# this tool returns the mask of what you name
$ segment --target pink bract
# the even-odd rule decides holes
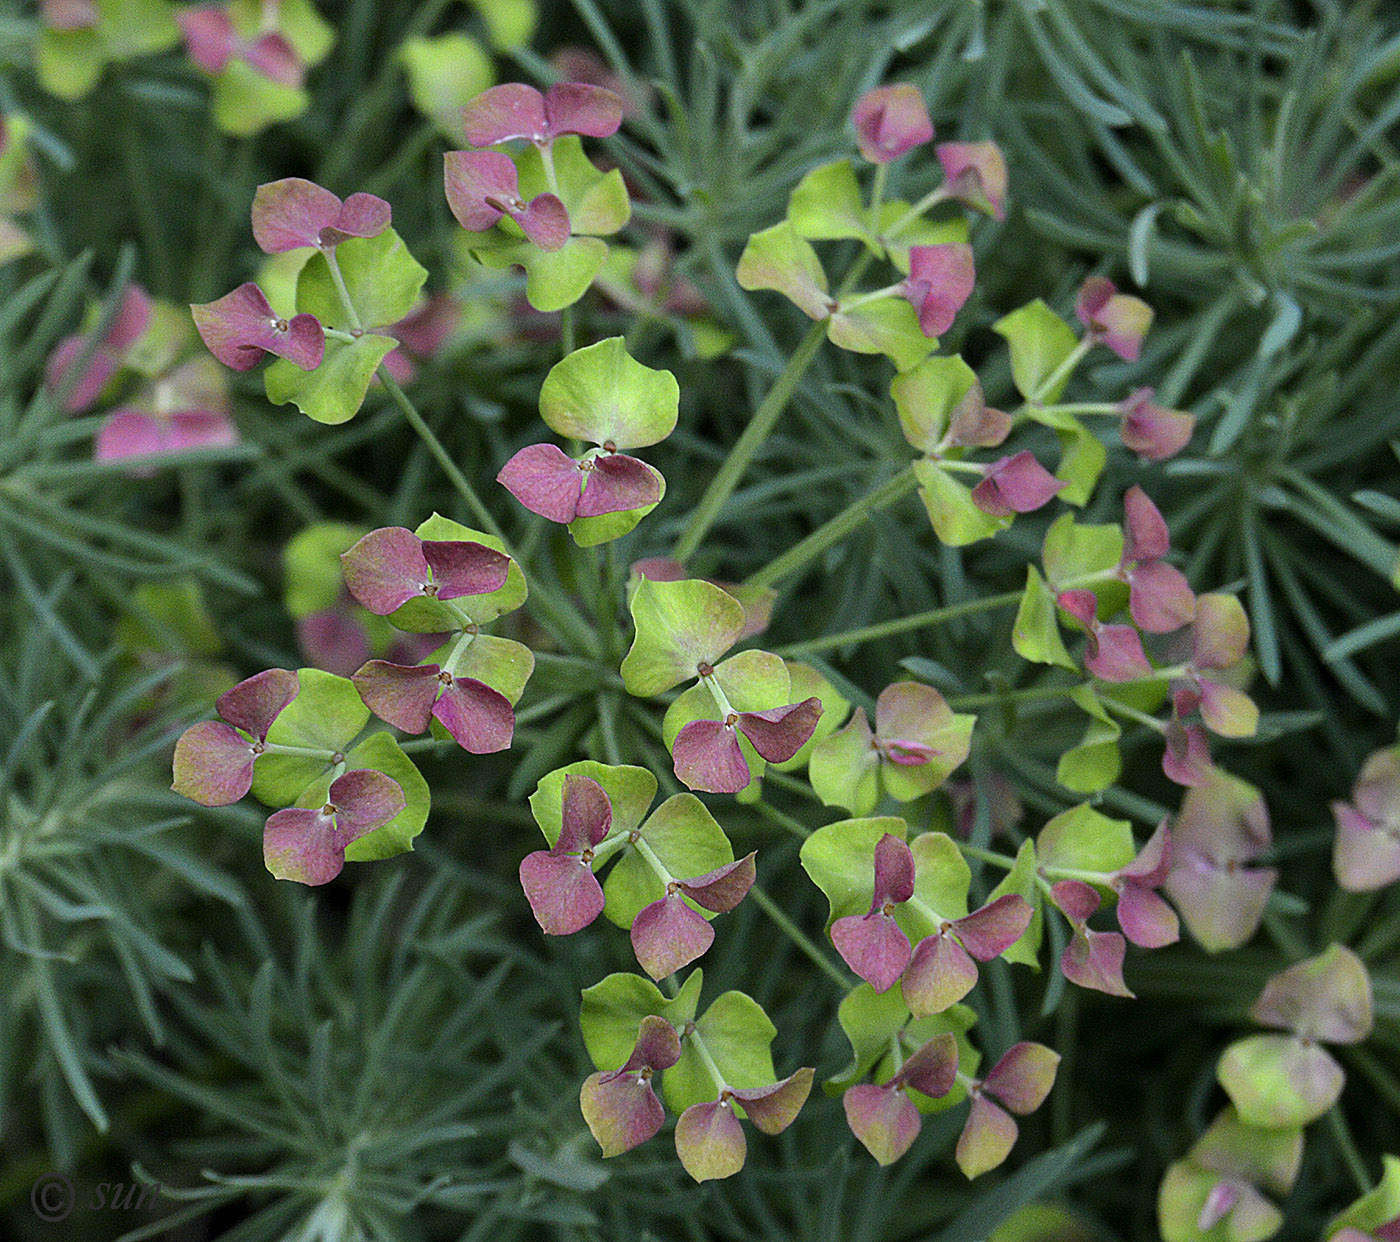
[[[875,88],[862,95],[853,109],[852,118],[862,156],[871,163],[890,164],[914,147],[930,141],[934,135],[934,129],[920,91],[913,84],[903,83]]]
[[[508,83],[487,90],[468,103],[462,110],[464,132],[470,145],[481,147],[523,138],[539,145],[547,145],[560,135],[571,134],[601,138],[612,135],[620,126],[623,114],[623,99],[604,87],[578,82],[564,82],[553,85],[543,94],[535,88],[522,83]]]

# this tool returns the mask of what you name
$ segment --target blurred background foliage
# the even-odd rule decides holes
[[[178,51],[113,62],[85,101],[55,100],[35,83],[33,8],[0,13],[0,110],[29,117],[42,189],[26,221],[35,253],[0,267],[0,1098],[6,1159],[0,1190],[5,1236],[56,1238],[28,1210],[33,1176],[57,1166],[87,1185],[143,1173],[169,1187],[168,1219],[120,1222],[134,1237],[876,1239],[982,1238],[1024,1202],[1066,1200],[1085,1238],[1153,1237],[1155,1185],[1215,1110],[1214,1061],[1271,970],[1336,938],[1353,939],[1377,976],[1378,1035],[1346,1060],[1353,1137],[1365,1155],[1400,1148],[1400,1080],[1383,1058],[1400,1050],[1397,901],[1337,895],[1328,881],[1329,801],[1345,795],[1364,755],[1395,737],[1400,558],[1400,19],[1382,2],[1129,0],[540,0],[450,6],[442,0],[322,0],[336,43],[309,78],[310,110],[249,139],[210,126],[205,81]],[[332,429],[267,404],[256,379],[236,379],[238,445],[140,477],[89,459],[96,418],[69,418],[41,393],[44,360],[95,299],[109,322],[128,277],[174,303],[208,300],[255,271],[246,214],[255,184],[286,175],[383,195],[434,287],[479,299],[467,331],[418,378],[414,398],[483,495],[507,455],[533,437],[537,385],[557,353],[558,319],[525,311],[512,278],[467,269],[442,196],[440,127],[410,104],[399,49],[409,37],[462,30],[493,56],[496,80],[552,81],[560,48],[590,46],[637,109],[606,149],[634,186],[633,242],[663,238],[735,343],[731,360],[706,362],[684,322],[591,295],[577,321],[584,340],[625,329],[632,351],[681,379],[682,428],[654,458],[671,483],[666,503],[627,547],[630,559],[667,552],[709,477],[806,327],[791,306],[737,289],[733,267],[747,235],[778,220],[802,173],[851,150],[848,111],[862,89],[893,79],[922,88],[942,139],[998,141],[1012,170],[1009,218],[976,229],[978,291],[944,344],[976,366],[993,405],[1013,398],[993,320],[1036,295],[1066,313],[1084,276],[1104,273],[1149,300],[1158,316],[1139,362],[1098,361],[1079,382],[1085,400],[1113,401],[1142,383],[1200,420],[1190,449],[1163,468],[1114,452],[1090,519],[1113,521],[1123,489],[1146,480],[1197,588],[1239,590],[1252,620],[1265,744],[1231,747],[1226,764],[1261,787],[1273,813],[1285,888],[1255,946],[1214,960],[1188,944],[1130,964],[1133,1005],[1071,990],[1042,1018],[1043,981],[995,963],[983,1021],[1048,1042],[1065,1054],[1060,1085],[1006,1173],[968,1187],[947,1161],[956,1129],[933,1118],[909,1158],[881,1171],[853,1143],[835,1101],[817,1097],[781,1140],[754,1144],[741,1177],[696,1188],[662,1148],[602,1164],[574,1103],[588,1065],[576,1032],[578,989],[631,962],[615,938],[543,942],[518,895],[514,868],[537,838],[520,797],[546,769],[597,750],[596,723],[567,660],[542,659],[507,756],[420,755],[436,798],[422,848],[317,892],[272,882],[262,869],[252,810],[197,811],[167,792],[170,739],[226,685],[265,666],[301,664],[282,594],[281,548],[311,521],[409,525],[455,505],[428,453],[383,403]],[[894,472],[908,454],[888,407],[886,363],[826,351],[690,569],[742,578]],[[1018,586],[1044,532],[1034,518],[971,551],[938,547],[912,498],[871,521],[782,594],[769,644],[779,646]],[[845,1060],[830,994],[747,902],[705,961],[708,988],[750,990],[777,1022],[779,1071],[815,1054],[820,1076]],[[910,670],[951,694],[995,693],[1027,678],[998,614],[829,653],[822,665],[860,700]],[[1034,816],[1069,805],[1052,763],[1084,726],[1072,710],[992,703],[973,773],[1009,777]],[[799,924],[818,927],[823,913],[780,828],[731,805],[736,850],[764,846],[763,883]],[[1319,1125],[1280,1238],[1309,1239],[1354,1192],[1339,1148]],[[1107,802],[1146,829],[1176,803],[1147,740]],[[569,549],[504,500],[493,506],[521,545],[573,587]],[[891,194],[922,191],[929,169],[912,160],[892,170]],[[77,1213],[61,1236],[111,1238],[111,1219]],[[171,583],[209,619],[204,627],[171,623]]]

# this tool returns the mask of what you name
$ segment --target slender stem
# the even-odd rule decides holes
[[[945,198],[947,188],[946,183],[936,188],[916,203],[887,229],[882,232],[881,239],[886,241],[895,237],[919,216]]]
[[[902,281],[879,289],[856,295],[853,297],[840,299],[840,312],[844,313],[874,301],[902,296],[906,284]]]
[[[693,1022],[687,1024],[684,1035],[696,1052],[713,1081],[718,1096],[722,1097],[729,1085],[706,1047],[697,1027]]]
[[[887,507],[916,489],[917,483],[912,463],[891,479],[850,506],[799,543],[764,566],[745,581],[748,585],[767,586],[793,572],[841,541],[858,528],[875,512]]]
[[[607,763],[615,766],[623,763],[616,733],[616,700],[614,695],[601,691],[595,697],[598,719]]]
[[[799,838],[804,840],[811,835],[810,831],[796,819],[773,807],[761,799],[751,805],[758,813]]]
[[[1069,686],[1035,686],[1017,690],[997,691],[951,697],[948,705],[957,709],[975,708],[1006,703],[1033,702],[1066,697],[1077,687],[1077,683]]]
[[[1343,1159],[1361,1195],[1369,1194],[1373,1187],[1367,1168],[1343,1115],[1339,1104],[1335,1104],[1326,1115],[1329,1126]]]
[[[504,540],[502,530],[438,438],[388,371],[381,364],[377,373],[387,392],[447,475],[451,483],[486,531]]]
[[[560,313],[561,356],[567,357],[576,350],[576,336],[574,306],[570,305],[563,308]]]
[[[352,332],[363,332],[363,327],[357,311],[351,299],[337,260],[334,247],[325,247],[321,252],[326,261],[334,285],[347,316],[348,323]]]
[[[850,989],[850,981],[846,976],[790,918],[759,885],[755,884],[750,888],[749,894],[769,917],[793,942],[795,946],[829,976],[844,992]]]
[[[1110,403],[1070,403],[1042,406],[1043,412],[1076,415],[1104,415],[1121,416],[1122,410],[1119,405]]]
[[[789,658],[805,654],[878,639],[925,628],[963,617],[1019,603],[1023,593],[1018,590],[936,609],[875,624],[846,632],[828,635],[778,648],[776,654]]]
[[[1053,371],[1042,380],[1028,399],[1027,405],[1038,404],[1071,374],[1085,355],[1095,342],[1091,333],[1086,333],[1078,342],[1075,347]]]
[[[881,163],[876,165],[876,171],[872,182],[870,203],[867,212],[868,226],[871,232],[878,235],[880,231],[880,223],[879,218],[886,188],[889,168],[888,164]]]
[[[816,354],[826,333],[826,320],[814,323],[734,445],[702,496],[672,551],[673,558],[684,563],[698,548],[760,448],[766,440]]]
[[[1016,859],[1001,853],[984,849],[962,842],[957,842],[958,848],[965,856],[1010,870],[1016,865]]]

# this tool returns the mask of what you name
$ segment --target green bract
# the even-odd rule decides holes
[[[1040,970],[1039,953],[1043,936],[1044,916],[1041,887],[1038,882],[1037,863],[1035,844],[1031,839],[1024,840],[1017,852],[1014,865],[987,897],[989,903],[1009,894],[1020,895],[1032,907],[1032,917],[1026,932],[1002,953],[1002,958]]]
[[[1039,298],[997,320],[992,329],[1007,339],[1010,347],[1013,380],[1022,397],[1031,402],[1053,402],[1059,399],[1069,378],[1068,372],[1047,388],[1046,384],[1076,348],[1078,340],[1072,328]]]
[[[568,775],[584,776],[597,782],[608,796],[612,812],[611,835],[628,833],[640,825],[656,794],[658,781],[649,771],[640,767],[607,765],[589,759],[570,764],[543,777],[529,800],[532,813],[550,846],[555,844],[562,827],[562,801],[564,781]]]
[[[1060,633],[1055,593],[1047,584],[1033,565],[1027,565],[1027,583],[1012,627],[1012,644],[1016,652],[1028,661],[1056,665],[1077,672],[1078,666],[1069,654]]]
[[[497,270],[521,265],[526,274],[526,297],[531,307],[540,312],[556,312],[573,305],[583,296],[607,259],[608,245],[596,237],[572,237],[557,251],[545,251],[525,240],[510,217],[505,217],[492,231],[478,234],[462,234],[457,243],[483,265]]]
[[[397,341],[375,333],[367,333],[350,343],[328,338],[322,363],[308,373],[286,359],[277,359],[265,369],[264,380],[268,400],[276,406],[291,402],[315,421],[331,425],[346,422],[358,412],[375,372],[385,356],[396,347]]]
[[[642,579],[632,597],[629,607],[636,627],[634,641],[620,668],[625,687],[631,694],[644,697],[658,694],[699,675],[699,665],[714,665],[740,637],[744,624],[743,607],[722,589],[701,579],[660,582]]]
[[[926,454],[938,451],[956,407],[978,383],[976,372],[958,355],[928,358],[915,367],[895,377],[891,383],[890,390],[905,437],[912,446]]]
[[[829,902],[828,926],[838,918],[867,913],[872,899],[874,878],[873,863],[875,846],[887,833],[903,840],[907,837],[908,826],[901,817],[884,816],[842,820],[819,828],[804,841],[800,851],[801,865]]]
[[[640,829],[640,841],[673,878],[682,879],[699,876],[735,860],[732,847],[723,830],[696,795],[684,793],[672,796],[655,809]],[[617,925],[627,929],[641,910],[666,895],[666,883],[636,845],[625,846],[603,885],[606,901],[603,913]],[[706,918],[714,918],[714,912],[700,910]]]
[[[922,459],[913,463],[913,469],[919,484],[919,492],[939,541],[951,547],[961,547],[990,537],[1011,524],[1013,517],[988,514],[976,506],[972,499],[971,490],[953,477],[934,460]]]
[[[427,270],[414,259],[392,226],[372,238],[349,238],[335,247],[335,258],[361,329],[378,330],[391,327],[410,313],[416,304],[427,277]],[[352,330],[343,301],[334,282],[325,253],[313,253],[300,272],[297,284],[297,311],[313,313],[326,327]]]
[[[770,1047],[777,1030],[758,1002],[742,992],[729,991],[720,995],[695,1022],[695,1030],[704,1044],[707,1054],[728,1086],[743,1089],[768,1085],[776,1079]],[[717,1099],[718,1091],[708,1066],[697,1050],[693,1039],[683,1038],[681,1059],[663,1075],[663,1093],[667,1104],[678,1114],[694,1104]]]
[[[679,387],[672,372],[648,368],[628,355],[622,337],[612,337],[571,353],[551,369],[542,386],[539,401],[541,417],[559,436],[580,439],[596,445],[612,444],[618,450],[649,446],[666,438],[675,429],[679,405]]]
[[[826,276],[815,250],[787,221],[753,234],[748,240],[736,270],[738,285],[747,290],[773,290],[784,294],[813,320],[827,319],[836,308],[828,293]]]
[[[920,327],[917,313],[911,303],[902,297],[886,297],[832,313],[827,330],[828,339],[838,347],[862,354],[883,354],[891,359],[900,371],[906,371],[926,358],[938,344],[937,339],[925,336]]]
[[[310,614],[334,606],[344,593],[344,583],[338,557],[368,532],[367,528],[336,522],[318,522],[306,527],[287,543],[283,555],[285,587],[283,599],[288,613],[298,621]]]
[[[411,99],[420,112],[431,119],[442,136],[454,145],[461,140],[461,107],[494,83],[495,73],[490,57],[477,40],[468,35],[453,32],[431,37],[415,36],[404,40],[396,54],[405,71]]]
[[[316,669],[298,669],[300,689],[295,698],[280,712],[268,732],[266,741],[321,753],[309,755],[272,753],[261,756],[254,769],[252,794],[265,804],[276,807],[293,805],[308,785],[319,780],[335,766],[331,756],[344,753],[368,722],[370,714],[350,680]]]
[[[95,25],[66,31],[43,25],[39,31],[34,62],[41,85],[51,93],[71,102],[90,93],[108,63],[162,51],[177,45],[180,35],[174,19],[174,6],[166,0],[93,0],[98,14]]]
[[[642,1018],[652,1015],[664,1018],[679,1030],[695,1018],[703,979],[702,969],[696,967],[686,978],[674,998],[667,998],[653,982],[636,974],[614,973],[582,991],[580,1028],[586,1049],[595,1066],[601,1070],[615,1070],[625,1063],[634,1048]]]
[[[863,203],[854,168],[849,158],[814,168],[804,176],[790,196],[787,219],[799,235],[810,240],[859,239],[877,257],[883,257],[883,248],[870,231],[867,211]]]
[[[1056,816],[1045,824],[1037,838],[1036,851],[1041,868],[1055,867],[1092,872],[1111,873],[1130,863],[1137,853],[1129,821],[1108,818],[1087,804],[1081,804]]]

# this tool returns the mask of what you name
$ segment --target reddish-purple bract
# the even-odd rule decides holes
[[[392,820],[407,804],[400,785],[384,774],[367,768],[347,772],[331,784],[326,804],[317,809],[288,808],[274,813],[267,821],[264,833],[264,859],[269,871],[277,878],[292,880],[313,886],[329,883],[344,867],[346,845]]]
[[[709,923],[683,900],[679,893],[673,892],[641,909],[632,922],[630,937],[638,962],[652,979],[657,980],[667,977],[704,954],[713,942],[715,934]]]
[[[321,363],[325,346],[324,331],[319,321],[310,313],[301,313],[288,320],[275,314],[259,286],[252,282],[247,282],[211,304],[191,304],[191,312],[201,339],[219,361],[235,370],[250,370],[267,352],[286,359],[305,371],[313,370]]]
[[[564,82],[553,85],[543,96],[536,88],[520,83],[509,83],[488,89],[467,104],[461,112],[466,140],[473,146],[489,146],[516,139],[525,139],[539,145],[547,145],[560,135],[572,134],[602,138],[612,135],[620,126],[623,114],[623,99],[604,87],[578,82]]]
[[[936,155],[944,171],[946,196],[1001,220],[1005,218],[1004,205],[1008,182],[1007,166],[999,148],[992,142],[944,143],[936,146]]]
[[[559,250],[570,237],[570,223],[567,210],[557,196],[545,192],[526,203],[519,195],[517,167],[506,154],[493,151],[458,151],[445,154],[445,190],[450,209],[463,228],[475,233],[492,228],[503,215],[509,215],[521,227],[527,238],[544,251]]]
[[[921,331],[930,338],[942,335],[951,325],[957,313],[971,295],[975,284],[975,273],[971,246],[960,243],[915,245],[909,250],[910,272],[902,287],[904,295],[917,311]]]
[[[1018,513],[1032,512],[1050,501],[1066,484],[1049,473],[1031,452],[1023,451],[1011,456],[1005,456],[987,466],[984,478],[972,490],[971,497],[975,505],[985,513],[1003,517]]]
[[[1163,407],[1153,402],[1154,389],[1145,386],[1134,391],[1118,406],[1121,414],[1120,436],[1125,447],[1145,460],[1156,462],[1168,459],[1183,449],[1190,440],[1194,430],[1195,418],[1192,414]]]
[[[862,157],[873,163],[890,164],[914,147],[930,141],[934,135],[934,129],[920,91],[912,84],[902,83],[872,89],[860,97],[853,110],[852,119]]]
[[[252,230],[258,246],[270,255],[305,247],[329,250],[352,237],[367,238],[377,236],[390,226],[392,209],[386,201],[368,193],[355,193],[343,202],[338,196],[308,180],[292,177],[261,185],[257,188],[252,205]]]

